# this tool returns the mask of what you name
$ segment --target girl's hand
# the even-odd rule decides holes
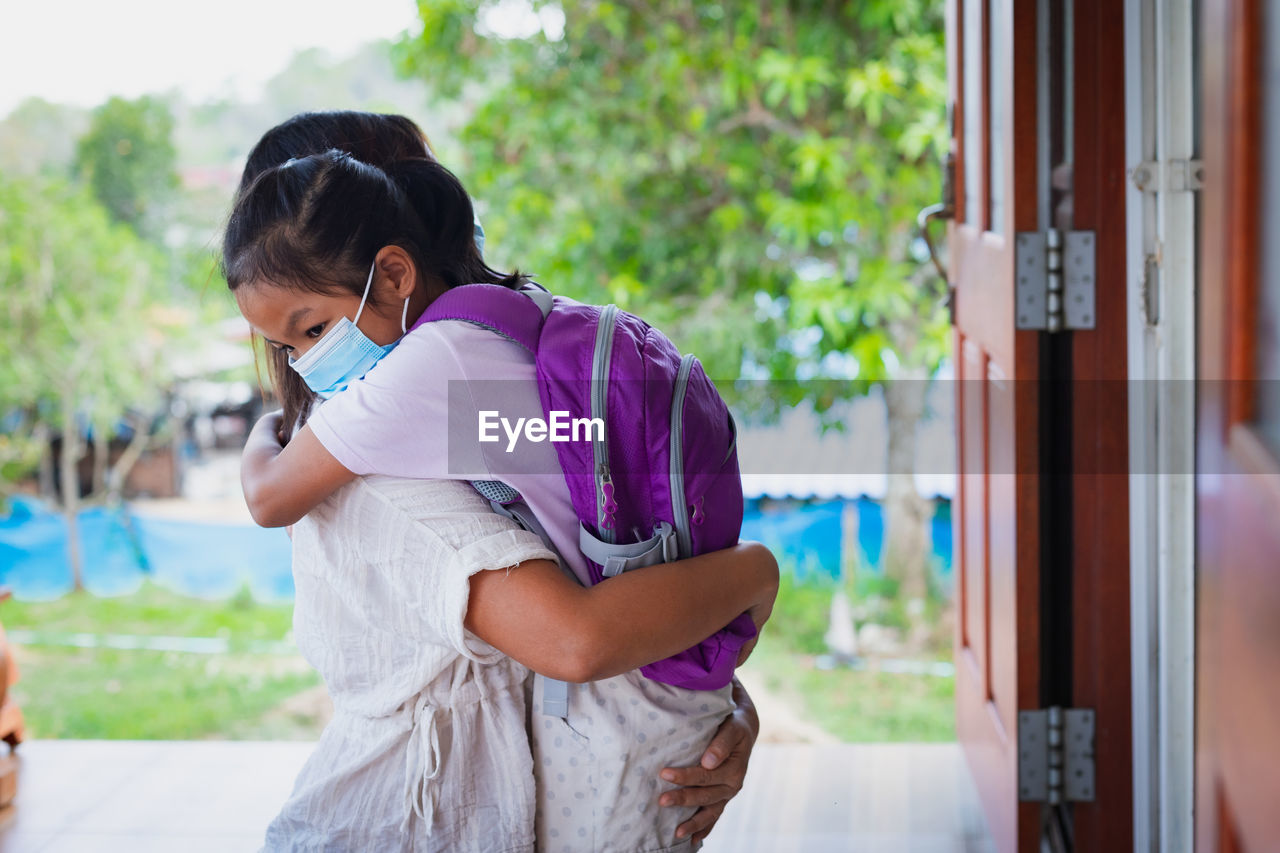
[[[283,433],[283,413],[281,409],[263,415],[255,424],[246,443],[246,448],[256,440],[273,440],[275,445],[282,448],[287,442],[287,438]]]
[[[284,427],[282,413],[273,411],[259,419],[249,434],[241,459],[241,481],[247,505],[256,523],[264,527],[283,527],[296,522],[336,490],[356,476],[335,459],[314,435],[309,426],[304,426],[295,436],[281,437]]]
[[[665,768],[661,773],[662,779],[683,786],[661,795],[658,804],[663,807],[679,807],[698,806],[698,810],[677,828],[676,839],[692,837],[695,842],[704,840],[720,817],[729,801],[742,790],[750,755],[759,731],[759,721],[752,701],[740,683],[735,678],[733,695],[738,707],[723,722],[704,753],[699,766],[684,768]]]
[[[741,647],[735,666],[740,666],[744,664],[758,643],[762,631],[772,612],[779,586],[779,581],[776,560],[768,549],[758,543],[749,543],[757,549],[758,558],[763,559],[772,570],[771,583],[760,592],[761,597],[746,611],[756,627],[756,635]]]
[[[771,595],[751,608],[747,612],[755,625],[757,631],[756,635],[746,642],[741,648],[735,666],[742,666],[747,660],[759,641],[761,633],[772,612],[775,596]]]

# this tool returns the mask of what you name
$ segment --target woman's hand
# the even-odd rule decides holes
[[[699,806],[698,810],[677,828],[676,839],[691,837],[696,841],[704,840],[720,817],[729,801],[742,790],[751,752],[759,731],[759,720],[753,703],[743,686],[735,678],[733,693],[737,708],[721,725],[704,753],[699,766],[684,768],[666,768],[660,773],[663,779],[683,787],[662,794],[658,802],[661,807],[678,807]]]

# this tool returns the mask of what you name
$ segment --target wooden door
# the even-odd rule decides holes
[[[1197,639],[1196,832],[1199,851],[1272,851],[1280,847],[1280,8],[1263,0],[1217,0],[1203,5],[1205,180],[1197,378]]]
[[[958,465],[957,502],[953,517],[957,572],[956,699],[957,729],[996,845],[1000,851],[1033,850],[1039,833],[1039,806],[1020,803],[1017,788],[1016,721],[1019,709],[1040,707],[1039,565],[1040,535],[1039,418],[1039,332],[1014,330],[1014,233],[1039,230],[1037,207],[1036,4],[997,0],[950,0],[948,7],[948,64],[955,172],[955,216],[948,234],[954,297]]]

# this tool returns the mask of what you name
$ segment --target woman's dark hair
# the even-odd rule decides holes
[[[427,136],[413,121],[405,116],[354,111],[325,111],[300,113],[268,130],[254,147],[248,156],[237,194],[242,194],[261,173],[294,158],[300,158],[334,149],[345,151],[360,161],[381,167],[403,160],[421,157],[434,159]]]
[[[303,113],[268,131],[251,152],[223,240],[223,271],[231,291],[260,279],[310,292],[362,294],[372,259],[383,246],[398,245],[410,254],[421,275],[437,277],[447,288],[469,283],[492,283],[515,288],[526,279],[517,272],[508,275],[486,266],[474,241],[474,212],[467,193],[455,176],[431,157],[424,133],[408,118],[366,112]],[[282,439],[305,421],[316,396],[289,364],[287,352],[268,348],[269,374],[284,410]]]

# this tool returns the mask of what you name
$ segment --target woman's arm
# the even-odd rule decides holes
[[[778,567],[773,555],[760,543],[746,542],[725,550],[628,572],[588,588],[577,585],[550,561],[531,561],[510,572],[484,571],[472,575],[465,626],[478,637],[536,672],[563,681],[584,682],[611,677],[679,652],[709,637],[744,612],[749,612],[759,629],[770,615],[778,587]]]
[[[262,417],[250,433],[242,455],[241,480],[245,498],[254,521],[262,527],[280,527],[294,524],[331,494],[356,476],[333,457],[306,425],[283,447],[279,440],[281,412],[274,412]]]

